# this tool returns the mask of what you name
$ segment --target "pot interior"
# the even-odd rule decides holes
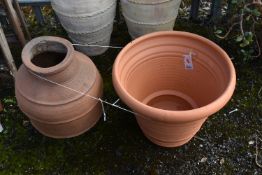
[[[225,55],[217,51],[217,49],[200,40],[188,37],[178,36],[163,36],[161,37],[149,38],[135,44],[123,53],[118,65],[117,73],[119,77],[120,83],[127,92],[131,96],[137,100],[152,107],[166,110],[179,111],[189,110],[205,106],[214,101],[224,92],[230,81],[230,69],[225,57]],[[192,62],[190,69],[188,66],[188,57],[191,54]]]
[[[188,96],[185,94],[183,94],[180,92],[172,90],[165,91],[167,90],[163,91],[158,91],[146,97],[147,98],[143,100],[143,103],[148,105],[152,107],[158,108],[166,110],[177,110],[175,111],[182,110],[190,110],[196,108],[197,106],[193,99],[192,99]]]
[[[35,66],[43,68],[47,68],[55,66],[62,62],[65,58],[67,54],[67,48],[61,43],[53,41],[44,41],[35,45],[32,49],[31,61]]]

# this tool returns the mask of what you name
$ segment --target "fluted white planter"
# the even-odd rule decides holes
[[[111,34],[113,29],[113,23],[115,15],[116,7],[116,0],[55,0],[51,0],[51,4],[61,23],[64,28],[67,32],[70,38],[74,43],[86,45],[109,45],[110,41]],[[92,56],[99,55],[105,52],[108,49],[104,47],[90,47],[76,46],[77,49],[81,51],[87,55]]]
[[[173,30],[175,23],[176,18],[178,14],[178,10],[181,2],[181,0],[121,0],[122,13],[124,17],[128,27],[129,33],[133,39],[152,32]]]

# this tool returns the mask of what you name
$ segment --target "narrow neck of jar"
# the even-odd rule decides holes
[[[53,73],[47,74],[36,73],[38,76],[38,78],[42,77],[53,82],[60,83],[66,82],[72,79],[75,75],[78,70],[79,64],[77,59],[72,59],[72,60],[68,66],[63,69],[59,69],[61,70]]]
[[[39,37],[32,40],[25,46],[22,52],[22,59],[24,64],[27,68],[32,74],[36,74],[38,78],[44,77],[42,78],[59,83],[67,81],[73,77],[75,72],[78,68],[78,64],[76,59],[74,59],[74,49],[71,43],[63,38],[47,36],[43,37]]]

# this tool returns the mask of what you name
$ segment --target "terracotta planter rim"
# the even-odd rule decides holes
[[[30,70],[36,73],[43,74],[47,75],[57,73],[63,70],[70,64],[73,59],[74,49],[71,43],[67,40],[59,37],[49,36],[42,36],[33,39],[29,42],[27,43],[22,52],[22,60],[25,66]],[[54,43],[55,42],[62,45],[66,48],[66,55],[62,62],[58,64],[47,68],[43,68],[36,65],[31,62],[33,61],[31,61],[36,54],[32,53],[32,50],[35,46],[45,42],[50,42]],[[41,52],[39,53],[44,53],[45,51]],[[49,49],[45,50],[48,51],[48,50]]]
[[[156,32],[149,34],[143,36],[131,42],[125,47],[121,51],[117,57],[114,64],[113,71],[113,83],[116,89],[118,89],[118,94],[120,98],[124,99],[128,106],[132,106],[132,108],[137,110],[135,112],[142,117],[144,113],[153,120],[165,122],[186,122],[203,119],[210,115],[211,115],[221,109],[228,101],[231,97],[234,91],[236,82],[236,75],[234,66],[226,52],[223,49],[213,42],[201,36],[187,32],[175,31],[163,31],[159,32]],[[119,78],[119,72],[118,65],[121,61],[121,59],[125,54],[129,50],[138,44],[141,44],[143,41],[157,37],[168,36],[172,37],[177,36],[189,37],[193,39],[201,42],[216,50],[225,60],[227,64],[227,68],[230,72],[229,77],[229,82],[221,95],[210,103],[204,106],[190,110],[174,111],[165,110],[157,108],[152,107],[143,103],[139,101],[129,94],[126,90],[122,85]]]

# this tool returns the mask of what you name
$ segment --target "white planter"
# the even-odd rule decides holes
[[[76,43],[83,44],[92,44],[97,43],[99,46],[99,43],[109,43],[112,31],[116,8],[116,0],[70,0],[51,0],[51,4],[59,19],[62,25],[67,32],[72,41]],[[93,56],[98,55],[103,53],[108,49],[97,47],[93,48],[77,47],[82,52],[89,56]],[[107,42],[100,42],[105,41]]]
[[[181,0],[121,0],[122,12],[128,27],[129,33],[133,39],[142,36],[142,35],[158,31],[164,31],[173,30],[176,18],[178,14],[178,10],[181,2]]]

